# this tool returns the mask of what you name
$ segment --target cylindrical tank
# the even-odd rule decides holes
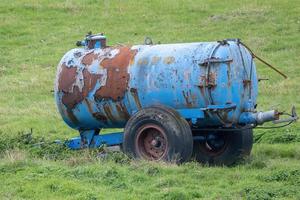
[[[237,124],[242,113],[254,109],[256,103],[257,89],[257,78],[255,65],[252,56],[245,47],[236,40],[226,40],[218,42],[206,42],[171,44],[143,45],[125,46],[121,45],[110,47],[98,45],[98,48],[85,47],[73,49],[66,53],[61,60],[58,66],[55,88],[55,94],[57,106],[65,122],[72,128],[84,130],[107,128],[123,128],[131,115],[141,109],[159,104],[168,106],[177,109],[199,109],[204,111],[204,117],[196,121],[193,125],[197,127],[216,126]]]

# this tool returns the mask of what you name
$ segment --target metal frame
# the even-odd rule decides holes
[[[104,145],[109,146],[119,145],[122,144],[123,140],[123,132],[119,132],[107,134],[99,135],[99,131],[95,130],[86,130],[81,132],[80,131],[80,136],[78,137],[73,138],[65,142],[65,145],[71,149],[76,150],[84,148],[96,148],[100,147]]]

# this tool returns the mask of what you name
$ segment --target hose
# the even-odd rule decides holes
[[[285,74],[278,69],[273,66],[261,58],[259,57],[255,54],[254,53],[247,45],[240,41],[240,42],[251,54],[254,58],[256,58],[270,68],[285,78],[285,79],[288,78]]]

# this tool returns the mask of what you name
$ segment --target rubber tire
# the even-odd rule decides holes
[[[225,165],[229,166],[235,163],[241,159],[245,157],[250,155],[252,149],[253,141],[253,130],[251,129],[246,129],[246,130],[230,132],[224,132],[224,134],[228,134],[228,141],[227,145],[223,151],[215,155],[207,153],[207,152],[203,150],[203,143],[201,149],[201,144],[198,140],[194,142],[193,157],[194,158],[199,162],[205,164],[220,166]]]
[[[179,114],[174,110],[170,108],[163,106],[155,106],[146,108],[139,111],[130,118],[125,127],[124,132],[123,146],[123,150],[128,156],[139,159],[144,159],[138,155],[135,145],[135,141],[138,129],[142,126],[148,123],[152,123],[158,125],[164,130],[167,137],[168,145],[167,153],[160,160],[164,161],[169,162],[181,163],[189,160],[191,157],[193,149],[193,139],[191,130],[188,124],[185,119],[181,118]]]
[[[193,149],[193,137],[190,125],[189,124],[177,111],[172,108],[166,106],[160,105],[156,105],[151,107],[154,108],[161,109],[170,114],[174,117],[183,130],[181,133],[182,133],[182,138],[180,139],[185,141],[183,142],[192,148],[185,148],[183,154],[184,157],[188,157],[189,159],[192,157]]]

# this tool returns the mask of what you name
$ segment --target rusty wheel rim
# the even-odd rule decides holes
[[[158,125],[152,124],[147,124],[138,129],[136,138],[135,143],[136,151],[138,155],[142,158],[149,160],[160,160],[166,155],[168,147],[168,143],[166,134],[164,130],[160,127]]]

